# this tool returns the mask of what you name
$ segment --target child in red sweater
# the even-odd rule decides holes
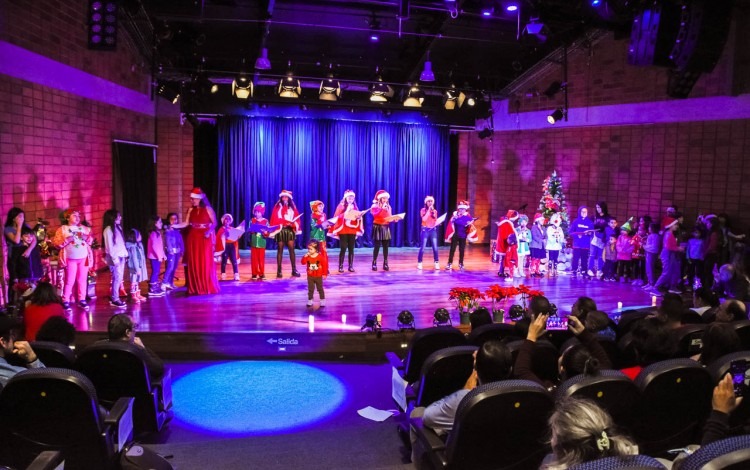
[[[323,256],[319,253],[319,241],[312,240],[307,244],[308,251],[302,258],[301,263],[306,266],[308,285],[308,296],[307,307],[313,306],[313,296],[316,288],[320,299],[320,308],[325,307],[325,294],[323,286],[323,279],[326,274],[325,269]]]

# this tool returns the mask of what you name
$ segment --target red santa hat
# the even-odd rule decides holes
[[[508,211],[506,214],[506,218],[511,221],[514,221],[518,219],[519,215],[518,211],[512,210],[508,210]]]
[[[428,196],[425,197],[424,202],[425,204],[429,201],[435,202],[435,200],[433,196],[428,195]]]
[[[457,206],[458,209],[464,209],[468,210],[470,206],[469,201],[465,200],[459,200]]]
[[[223,224],[225,218],[228,218],[230,224],[233,223],[233,217],[231,214],[227,213],[223,215],[222,214],[221,220]]]
[[[388,198],[389,200],[390,196],[387,191],[381,189],[377,191],[373,200],[375,202],[379,201],[382,198]]]
[[[666,229],[670,228],[680,222],[677,218],[667,217],[664,220],[664,228]]]
[[[350,196],[355,197],[356,195],[354,191],[350,189],[346,189],[344,193],[343,198],[346,198]]]
[[[534,216],[533,221],[533,223],[535,223],[539,220],[542,219],[542,220],[544,219],[544,215],[540,213],[536,213]]]
[[[203,199],[204,194],[200,187],[194,187],[191,191],[190,196],[191,198],[198,199]]]
[[[265,204],[266,203],[258,201],[260,202],[256,202],[253,208],[253,212],[260,211],[261,213],[265,213]]]
[[[289,199],[293,199],[292,191],[286,190],[282,190],[279,195],[279,198],[281,198],[285,196],[289,198]]]
[[[319,200],[314,200],[309,203],[312,211],[315,212],[317,207],[320,206],[320,210],[324,210],[323,209],[325,206],[323,202]]]

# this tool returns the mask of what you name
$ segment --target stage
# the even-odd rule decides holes
[[[448,296],[451,287],[475,287],[483,291],[492,284],[512,285],[496,275],[498,266],[490,261],[488,246],[468,246],[463,271],[457,270],[457,254],[452,272],[445,270],[448,254],[447,246],[440,249],[440,271],[434,269],[431,251],[425,257],[424,270],[417,270],[417,248],[392,248],[389,256],[390,272],[382,271],[382,253],[378,271],[371,271],[371,248],[356,249],[354,272],[337,273],[338,249],[329,250],[332,274],[324,281],[327,305],[321,309],[316,293],[313,308],[307,307],[307,283],[303,269],[301,278],[291,277],[291,269],[286,252],[283,263],[283,279],[276,279],[276,250],[266,252],[266,280],[251,280],[249,258],[243,258],[239,266],[241,281],[220,281],[221,293],[217,295],[187,296],[182,271],[178,270],[178,289],[164,296],[118,310],[133,315],[139,325],[139,335],[159,343],[156,349],[170,357],[188,358],[201,351],[226,356],[269,356],[324,353],[379,353],[382,348],[400,347],[408,338],[409,334],[399,333],[396,319],[399,312],[406,309],[413,313],[417,328],[432,327],[434,310],[443,306],[451,312],[453,324],[459,325],[458,314]],[[651,294],[629,284],[584,279],[561,273],[555,278],[515,278],[513,284],[523,283],[541,291],[564,312],[568,312],[577,297],[588,296],[594,299],[601,310],[613,312],[621,301],[624,309],[651,306]],[[76,307],[68,319],[76,326],[83,346],[103,336],[109,316],[118,311],[108,304],[109,273],[101,273],[97,283],[97,297],[87,314]],[[383,334],[362,333],[361,329],[368,314],[382,314]],[[229,279],[233,276],[231,267],[227,265]],[[297,260],[301,259],[303,251],[297,250]],[[487,300],[482,303],[490,308],[491,302]]]

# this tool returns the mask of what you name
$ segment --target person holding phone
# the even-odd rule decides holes
[[[738,435],[750,434],[750,422],[746,421],[738,426],[730,427],[730,416],[737,408],[741,403],[744,398],[736,392],[733,374],[739,374],[739,368],[742,364],[733,362],[729,371],[714,389],[712,399],[712,410],[704,426],[701,444],[704,446],[713,442]],[[748,363],[744,361],[744,368],[745,384],[747,383],[747,371]],[[743,390],[747,392],[747,385],[745,385]]]
[[[521,379],[534,381],[551,391],[560,383],[569,378],[580,374],[597,375],[599,370],[611,368],[611,362],[605,351],[592,333],[586,330],[582,322],[575,316],[568,317],[568,328],[579,339],[580,343],[569,348],[562,354],[558,362],[559,372],[559,379],[555,382],[543,380],[534,372],[532,365],[532,358],[536,344],[547,332],[547,323],[550,317],[549,313],[541,313],[533,319],[529,327],[526,339],[520,348],[514,367],[516,376]]]

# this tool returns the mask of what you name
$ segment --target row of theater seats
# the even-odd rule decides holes
[[[163,377],[151,378],[141,347],[125,342],[100,342],[83,349],[76,357],[70,349],[58,343],[33,342],[32,347],[47,368],[23,371],[12,378],[0,393],[0,412],[4,426],[0,426],[0,463],[12,463],[15,468],[25,468],[41,450],[56,450],[61,452],[67,469],[102,469],[117,468],[121,450],[131,442],[133,436],[161,431],[173,416],[171,393],[171,375],[168,370]]]
[[[428,454],[434,468],[453,467],[458,463],[460,468],[533,468],[550,449],[542,443],[548,434],[547,421],[556,399],[572,396],[591,399],[610,412],[616,423],[635,437],[643,453],[658,455],[670,449],[698,442],[700,430],[709,412],[713,387],[727,372],[731,361],[737,359],[750,359],[750,350],[725,356],[705,368],[693,360],[681,358],[646,366],[634,382],[617,370],[604,370],[597,376],[576,376],[559,385],[554,396],[536,383],[516,380],[503,381],[479,387],[480,392],[470,394],[473,398],[462,403],[465,413],[474,418],[464,418],[459,411],[454,429],[447,442],[442,442],[434,433],[419,422],[399,421],[400,432],[407,433],[410,425],[419,436],[418,451]],[[406,417],[414,407],[427,405],[463,387],[472,370],[475,345],[467,345],[467,339],[455,329],[446,327],[421,330],[415,333],[403,362],[393,354],[387,355],[394,367],[408,384],[406,392],[408,404],[403,411]],[[551,342],[539,341],[535,350],[534,367],[540,378],[557,378],[557,349]],[[750,419],[750,402],[742,404],[732,415],[733,423]],[[520,342],[512,341],[507,344],[513,352],[517,351]],[[500,331],[508,325],[486,325]]]

